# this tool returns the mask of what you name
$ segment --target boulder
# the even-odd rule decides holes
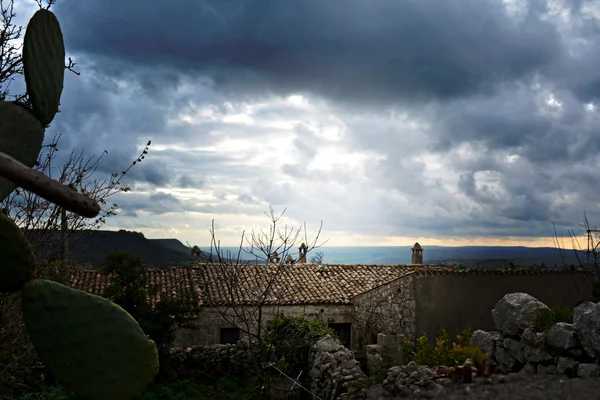
[[[595,304],[591,302],[583,302],[574,308],[573,313],[573,323],[575,324],[583,314],[584,313],[594,307]]]
[[[498,331],[508,335],[519,335],[532,324],[535,317],[538,311],[549,308],[545,304],[528,294],[524,293],[511,293],[506,295],[498,301],[495,307],[492,311],[493,320]]]
[[[330,335],[325,335],[323,338],[319,339],[315,345],[317,352],[326,352],[331,353],[336,352],[342,349],[344,347],[340,344],[335,341]]]
[[[525,346],[522,346],[521,342],[515,339],[511,338],[505,338],[503,342],[503,348],[514,358],[521,363],[526,363],[526,358],[523,350]]]
[[[496,350],[495,357],[498,363],[497,370],[507,373],[511,371],[515,370],[518,365],[518,360],[510,354],[507,350],[502,347],[498,347]]]
[[[566,351],[578,347],[580,344],[578,339],[575,333],[575,330],[572,324],[560,322],[551,327],[547,334],[546,339],[548,346],[557,350],[562,351]]]
[[[569,376],[575,376],[577,371],[577,368],[579,364],[580,363],[576,361],[567,357],[559,357],[557,365],[557,370],[559,374],[565,374]]]
[[[471,346],[475,346],[479,345],[483,353],[489,358],[493,358],[495,353],[496,347],[496,342],[503,341],[502,335],[498,332],[488,332],[481,330],[477,330],[472,333],[470,342]]]
[[[573,326],[580,343],[586,352],[594,361],[598,361],[600,358],[600,304],[584,303],[575,309],[577,318],[574,311],[574,321]]]
[[[598,364],[592,363],[582,363],[578,365],[577,370],[577,376],[583,378],[596,377],[600,376],[600,367]]]

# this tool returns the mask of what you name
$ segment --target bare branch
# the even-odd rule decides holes
[[[62,207],[86,217],[92,218],[97,216],[100,212],[100,208],[98,204],[87,196],[79,193],[67,186],[62,185],[43,174],[28,167],[5,153],[0,152],[0,175],[21,187],[34,193]]]

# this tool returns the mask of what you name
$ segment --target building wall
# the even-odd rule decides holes
[[[415,282],[413,273],[355,297],[354,302],[355,323],[353,327],[353,349],[363,350],[365,345],[376,343],[376,333],[395,334],[402,334],[408,337],[412,337],[415,331],[416,317]]]
[[[495,274],[475,275],[419,275],[415,276],[416,318],[415,333],[419,335],[426,333],[430,339],[436,337],[441,327],[445,327],[451,335],[456,335],[466,328],[489,330],[495,330],[491,311],[499,300],[506,294],[516,292],[528,293],[547,305],[574,307],[581,300],[587,299],[592,292],[592,283],[590,277],[584,274],[562,274],[528,275],[499,275]]]
[[[181,329],[177,333],[174,345],[175,348],[184,348],[196,346],[211,346],[220,343],[220,336],[221,328],[230,328],[234,326],[220,314],[226,310],[221,307],[220,312],[214,308],[204,307],[201,311],[194,325],[199,329]],[[303,316],[313,319],[320,318],[326,323],[353,323],[353,305],[294,305],[292,306],[267,306],[263,307],[263,323],[265,324],[270,320],[275,318],[278,312],[287,316]],[[234,316],[235,314],[233,310],[229,309],[227,315]],[[243,311],[240,307],[239,312],[247,312],[251,309],[246,307]],[[237,318],[238,323],[243,324],[243,319]],[[245,336],[242,332],[241,337]]]

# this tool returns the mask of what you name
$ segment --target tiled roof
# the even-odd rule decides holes
[[[265,304],[297,305],[308,304],[352,304],[353,297],[409,274],[420,276],[435,275],[524,275],[565,274],[569,272],[565,269],[462,269],[446,265],[333,265],[303,264],[287,265],[278,270],[272,266],[267,269],[264,265],[221,266],[206,264],[190,268],[180,267],[149,269],[152,284],[159,284],[161,292],[151,300],[155,303],[165,297],[177,298],[191,288],[201,295],[201,304],[223,305],[230,304],[234,299],[236,304],[252,304],[261,285],[261,278],[266,280],[262,282],[263,286],[270,281],[266,277],[278,273],[278,277],[274,282]],[[107,284],[108,278],[96,270],[72,269],[70,279],[71,287],[87,291],[94,294],[100,294]]]
[[[197,279],[193,279],[193,273],[188,268],[180,267],[172,267],[174,268],[148,269],[150,276],[150,283],[156,285],[160,288],[160,292],[153,296],[152,303],[155,304],[163,298],[179,298],[191,288],[197,291],[198,287]],[[108,277],[97,270],[87,269],[72,269],[70,272],[70,286],[76,289],[83,290],[100,296],[109,283]]]
[[[280,275],[274,282],[270,295],[266,300],[266,304],[351,304],[354,296],[394,280],[415,270],[420,267],[412,265],[343,265],[296,264],[280,267],[279,273],[275,267],[269,267],[268,271],[269,277],[276,273]],[[199,275],[200,282],[205,284],[204,301],[213,304],[227,304],[233,301],[238,304],[251,304],[256,297],[261,284],[261,279],[267,276],[266,265],[246,265],[241,268],[228,266],[224,268],[216,265],[205,265],[194,268]],[[228,290],[228,282],[240,282],[235,286],[240,290],[232,291]]]

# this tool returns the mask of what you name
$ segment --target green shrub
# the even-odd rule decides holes
[[[281,315],[275,319],[270,321],[267,325],[267,334],[265,340],[267,344],[267,348],[274,357],[277,362],[279,369],[286,373],[291,373],[296,375],[301,371],[308,372],[308,359],[312,347],[319,339],[328,334],[332,336],[334,339],[339,340],[334,331],[326,326],[324,322],[320,320],[313,320],[302,317],[288,317]]]
[[[462,365],[468,359],[484,360],[486,356],[481,350],[479,346],[471,346],[470,343],[472,333],[471,329],[466,329],[460,334],[458,334],[453,342],[450,341],[450,336],[444,327],[442,326],[433,346],[430,345],[428,336],[424,334],[416,339],[414,343],[404,337],[402,343],[404,350],[404,359],[405,363],[413,361],[420,365],[437,366],[441,365],[448,366]]]
[[[552,326],[559,322],[573,323],[573,311],[570,307],[552,306],[548,307],[550,308],[541,309],[536,315],[534,319],[534,325],[537,330],[546,334]]]

